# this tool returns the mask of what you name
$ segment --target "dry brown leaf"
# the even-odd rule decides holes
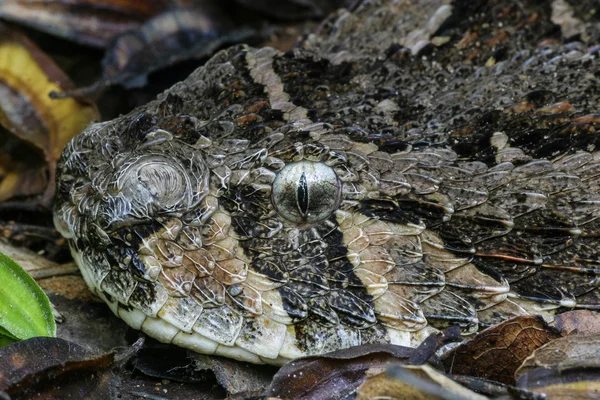
[[[84,44],[100,47],[106,47],[111,40],[117,35],[137,28],[142,22],[166,9],[170,2],[166,0],[143,1],[135,0],[76,0],[72,1],[56,0],[5,0],[0,3],[0,17],[12,21]]]
[[[67,273],[78,274],[78,267],[73,263],[62,265],[53,262],[26,248],[13,246],[4,239],[0,238],[0,253],[7,255],[16,262],[35,279],[39,279],[59,275],[63,275]]]
[[[0,103],[0,201],[4,200],[16,195],[23,196],[30,196],[43,192],[48,184],[47,168],[44,160],[45,158],[42,152],[26,143],[14,136],[1,125],[2,107]]]
[[[113,378],[113,374],[107,369],[113,362],[115,353],[96,354],[74,343],[57,338],[37,337],[6,346],[0,349],[0,393],[6,393],[14,398],[76,398],[109,398],[108,382]],[[77,379],[72,378],[77,375]]]
[[[576,334],[585,335],[589,334],[600,333],[600,315],[599,313],[587,310],[576,310],[563,313],[554,318],[554,326],[559,329],[562,335],[571,335]]]
[[[486,400],[485,396],[480,395],[462,386],[440,372],[427,365],[415,366],[395,365],[390,367],[384,372],[371,376],[358,388],[356,399],[361,400],[380,398],[421,400],[436,399],[453,399]]]
[[[209,370],[213,372],[219,385],[225,389],[230,394],[234,395],[244,393],[261,393],[269,384],[277,369],[269,366],[261,366],[261,368],[256,368],[256,366],[230,359],[218,357],[207,356],[195,353],[190,355],[190,359],[193,359],[195,370]]]
[[[516,371],[516,379],[538,368],[542,368],[548,370],[554,370],[558,373],[574,368],[600,368],[600,333],[588,335],[576,335],[568,336],[554,340],[539,348],[532,353]]]
[[[12,134],[10,138],[4,135],[0,148],[0,171],[2,178],[0,185],[0,201],[16,195],[30,195],[39,193],[40,186],[48,185],[45,200],[49,200],[54,191],[54,171],[56,162],[67,142],[78,133],[93,119],[98,119],[98,113],[94,104],[76,99],[53,100],[48,96],[51,91],[60,92],[71,89],[73,85],[68,78],[53,61],[25,36],[0,24],[0,75],[2,79],[0,83],[0,124],[4,130]]]
[[[494,380],[508,384],[514,384],[514,373],[526,358],[536,349],[547,343],[551,340],[560,337],[559,331],[547,325],[541,317],[528,315],[511,319],[482,331],[471,340],[446,353],[442,360],[447,370],[451,374],[474,376]]]
[[[295,20],[310,18],[324,18],[330,13],[340,8],[349,8],[358,2],[355,0],[290,0],[285,1],[277,0],[237,0],[237,2],[246,6],[277,18]]]
[[[132,364],[137,371],[146,376],[171,381],[191,384],[211,382],[215,380],[229,395],[239,395],[243,393],[254,392],[262,393],[269,384],[277,368],[269,366],[256,366],[248,363],[216,356],[207,356],[174,346],[162,344],[150,339],[146,341],[145,345],[134,357]]]
[[[544,397],[542,398],[549,400],[596,400],[600,399],[600,381],[592,379],[586,379],[582,381],[564,382],[546,386],[539,388],[534,388],[530,389],[532,392],[543,393]]]
[[[203,2],[201,7],[187,8],[173,8],[159,14],[143,23],[136,29],[118,35],[111,43],[102,61],[103,76],[90,86],[63,93],[53,93],[53,97],[60,98],[101,93],[107,87],[118,84],[127,88],[142,87],[147,84],[147,78],[150,73],[185,60],[198,59],[209,56],[223,45],[246,41],[257,35],[256,30],[244,24],[235,24],[219,2],[212,0]]]
[[[600,399],[600,333],[586,335],[575,334],[554,340],[536,350],[523,364],[516,372],[519,387],[532,392],[540,393],[548,399]]]
[[[357,387],[367,378],[367,370],[371,373],[382,372],[390,362],[406,363],[414,349],[406,347],[389,345],[364,345],[319,356],[309,357],[292,361],[282,367],[274,377],[272,382],[265,395],[287,399],[297,398],[308,399],[319,399],[324,398],[343,399],[355,392]]]

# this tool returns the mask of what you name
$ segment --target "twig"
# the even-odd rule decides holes
[[[72,263],[68,263],[46,268],[39,269],[28,271],[31,276],[35,279],[40,279],[52,277],[56,276],[73,275],[79,274],[79,269],[75,263],[71,262]]]

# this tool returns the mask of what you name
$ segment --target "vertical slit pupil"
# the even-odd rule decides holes
[[[306,177],[304,172],[303,172],[298,182],[297,193],[297,197],[298,207],[302,215],[306,216],[308,209],[308,201],[309,203],[308,194],[308,186]]]

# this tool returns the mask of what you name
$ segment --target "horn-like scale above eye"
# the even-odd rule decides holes
[[[273,184],[272,199],[275,208],[280,216],[291,222],[302,225],[316,223],[329,217],[339,206],[341,199],[341,182],[332,168],[322,162],[301,161],[287,165],[278,173]]]

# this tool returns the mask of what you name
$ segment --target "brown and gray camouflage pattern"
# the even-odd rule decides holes
[[[68,145],[61,159],[54,221],[70,244],[87,284],[128,324],[157,338],[207,354],[218,354],[257,363],[280,364],[290,359],[366,343],[418,344],[430,331],[458,324],[466,335],[511,316],[537,312],[549,317],[568,308],[600,308],[600,174],[599,53],[600,22],[589,6],[558,1],[574,14],[576,35],[564,40],[556,18],[556,1],[400,1],[372,0],[352,12],[339,11],[290,53],[239,46],[219,52],[204,66],[147,105],[113,121],[91,125]],[[340,205],[326,219],[312,224],[297,224],[282,218],[271,202],[274,181],[284,166],[303,160],[330,166],[340,180]],[[330,195],[314,182],[301,189],[321,193],[310,200]]]

